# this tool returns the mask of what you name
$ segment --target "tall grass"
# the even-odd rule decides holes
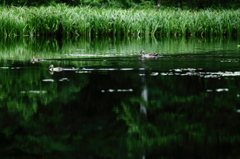
[[[57,6],[43,7],[16,7],[0,8],[0,35],[9,36],[21,36],[26,35],[30,36],[63,34],[64,35],[142,35],[161,35],[168,36],[173,35],[177,36],[194,35],[236,35],[240,33],[240,10],[203,10],[199,11],[179,10],[159,10],[159,11],[147,9],[143,10],[138,10],[130,9],[126,10],[120,9],[100,9],[84,7],[70,7],[62,5]]]

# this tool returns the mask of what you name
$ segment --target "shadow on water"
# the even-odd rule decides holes
[[[98,40],[84,39],[63,39],[61,45],[54,39],[46,39],[42,41],[27,38],[10,41],[6,40],[1,46],[0,71],[2,78],[0,78],[1,88],[0,98],[1,102],[0,121],[0,153],[3,158],[115,158],[239,158],[240,126],[239,116],[240,108],[240,83],[239,50],[235,40],[179,39],[139,39],[129,38],[117,40],[113,39]],[[143,58],[138,54],[143,48],[148,52],[156,52],[163,53],[164,57],[154,58]],[[53,67],[49,68],[52,63]]]

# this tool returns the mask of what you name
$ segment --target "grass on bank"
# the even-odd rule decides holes
[[[100,9],[84,7],[70,7],[63,5],[58,6],[40,7],[0,7],[0,36],[28,36],[51,35],[61,34],[64,35],[138,35],[173,35],[178,36],[193,35],[236,35],[240,33],[240,10],[203,10],[199,11],[181,10],[166,9],[157,11],[153,9],[146,9],[140,10],[130,9],[126,10],[122,9]]]

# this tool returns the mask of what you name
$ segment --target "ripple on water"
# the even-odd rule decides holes
[[[207,92],[228,92],[230,90],[227,88],[219,88],[215,89],[207,89]]]

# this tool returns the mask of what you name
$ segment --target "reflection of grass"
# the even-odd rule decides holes
[[[0,79],[1,86],[0,99],[2,108],[7,108],[10,113],[18,114],[25,119],[31,119],[31,116],[35,114],[38,110],[40,106],[44,106],[48,104],[57,100],[62,103],[67,103],[72,100],[78,98],[77,92],[79,92],[88,82],[87,78],[82,76],[75,76],[76,80],[72,81],[67,84],[62,86],[60,83],[62,81],[55,80],[52,82],[44,82],[43,79],[52,79],[52,76],[48,72],[48,70],[33,68],[35,69],[1,69],[1,74],[5,76]],[[80,83],[77,81],[81,81]]]
[[[146,108],[148,112],[148,116],[147,120],[142,119],[139,110],[141,99],[136,97],[132,97],[126,102],[121,104],[121,107],[117,107],[114,111],[118,114],[118,118],[124,121],[128,127],[128,134],[127,143],[130,150],[134,151],[139,149],[140,145],[150,149],[157,147],[165,148],[170,146],[177,147],[182,146],[186,143],[187,149],[191,150],[192,148],[187,144],[194,145],[203,145],[207,137],[209,147],[215,146],[217,139],[221,142],[238,143],[240,138],[238,134],[238,130],[233,128],[240,123],[234,119],[238,116],[235,111],[236,103],[227,102],[228,104],[222,102],[221,97],[213,97],[204,93],[193,96],[180,96],[170,91],[163,90],[153,87],[153,89],[149,89],[149,93],[150,97],[157,96],[150,101]],[[232,102],[232,97],[230,94],[226,99]],[[183,90],[180,85],[176,88]],[[170,96],[172,100],[168,100]],[[218,118],[223,117],[225,118]]]
[[[158,39],[152,37],[136,38],[132,37],[116,38],[117,37],[109,38],[110,37],[102,38],[89,38],[85,37],[71,38],[64,38],[61,40],[54,38],[37,38],[26,37],[22,38],[0,38],[0,44],[1,42],[0,49],[1,54],[0,56],[0,60],[20,60],[29,61],[33,57],[44,59],[72,59],[93,58],[97,57],[106,58],[110,56],[115,57],[132,56],[139,55],[140,50],[144,49],[147,52],[156,52],[166,54],[190,53],[194,53],[212,51],[216,51],[220,48],[223,50],[232,50],[236,48],[237,42],[232,40],[231,38],[211,38],[209,39],[192,37],[188,39],[181,37],[176,37],[170,38],[170,37]]]
[[[70,7],[63,5],[56,5],[58,6],[40,7],[20,7],[0,8],[0,22],[1,30],[0,35],[14,36],[21,35],[51,35],[55,34],[74,35],[97,35],[102,34],[107,35],[111,34],[118,35],[122,34],[129,35],[154,35],[158,34],[165,35],[223,35],[221,34],[230,35],[237,34],[240,28],[239,24],[240,24],[239,20],[240,14],[239,10],[200,10],[202,11],[175,10],[167,9],[158,11],[149,9],[139,10],[131,9],[127,10],[119,9],[101,9],[85,7]]]

